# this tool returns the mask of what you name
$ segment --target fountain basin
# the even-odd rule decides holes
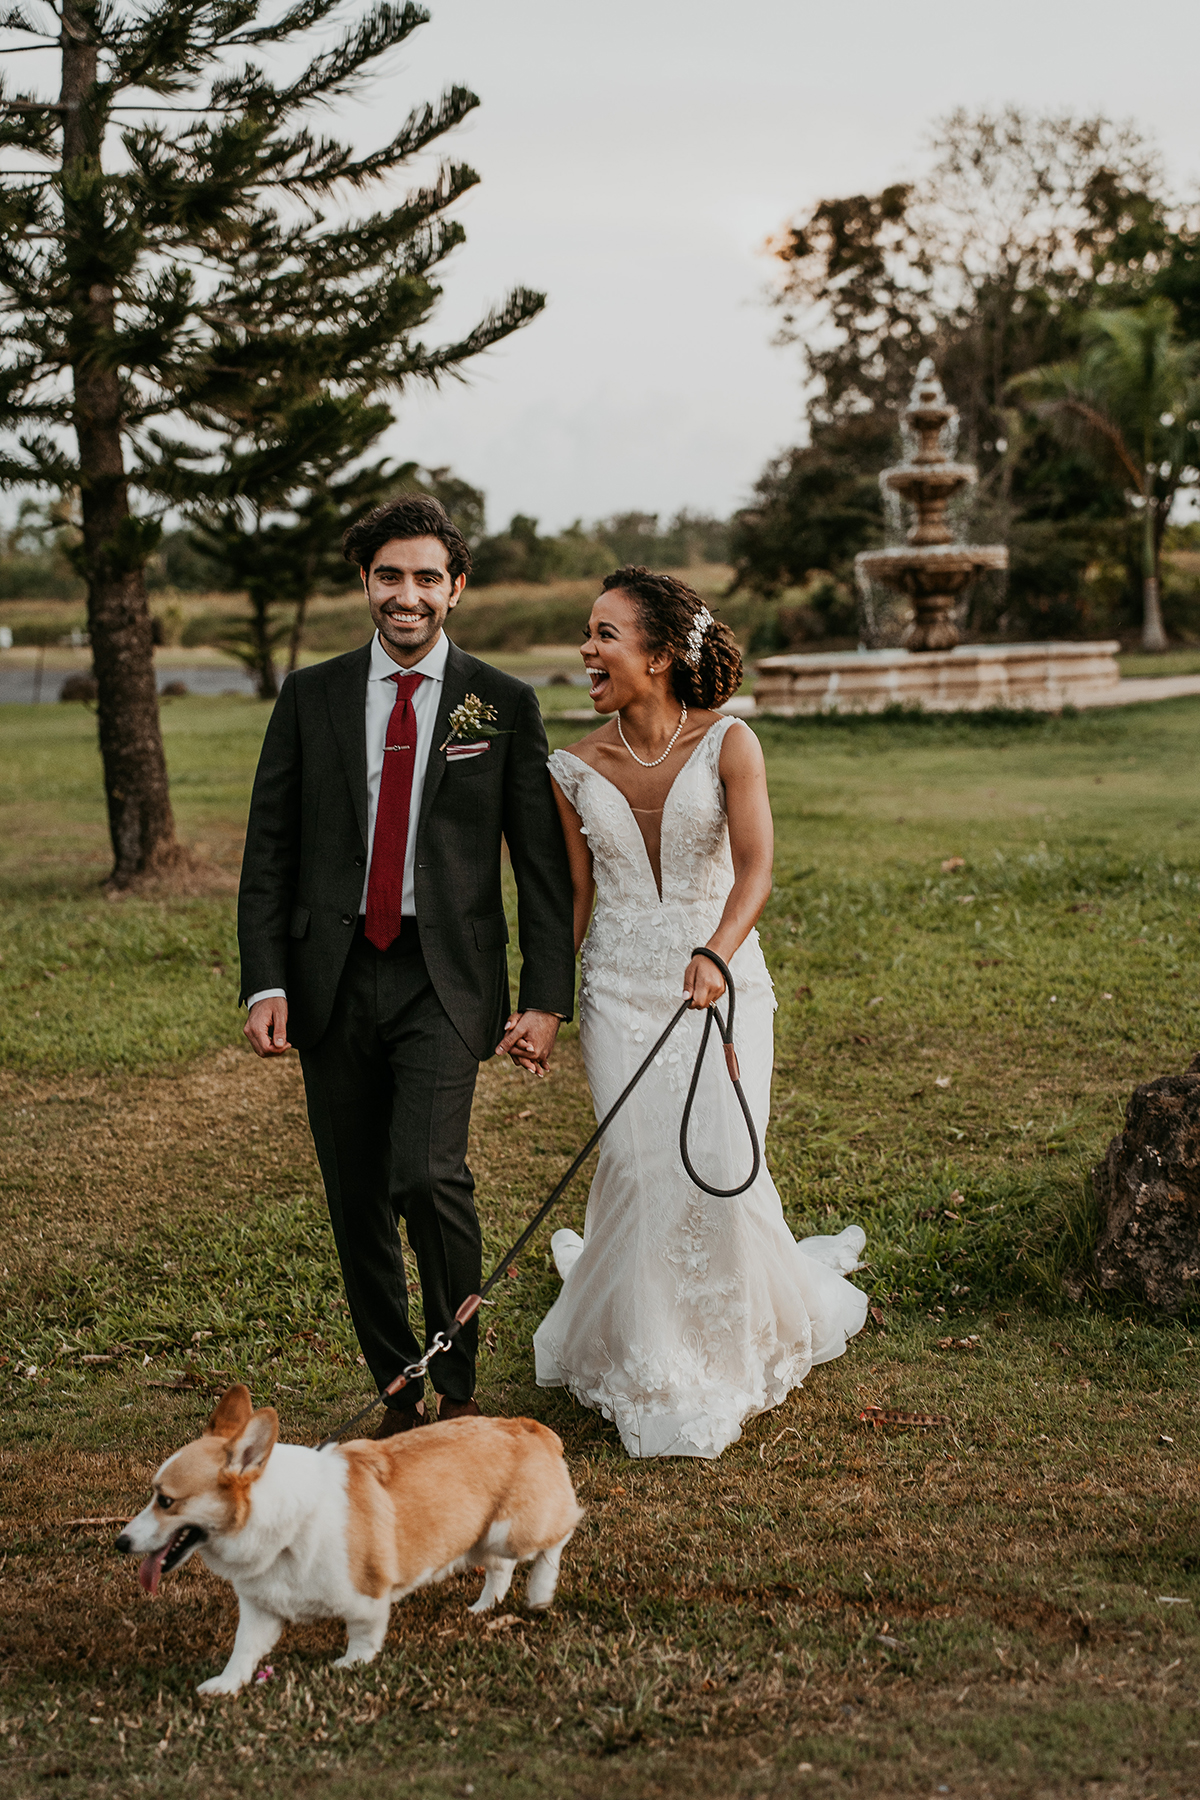
[[[912,594],[956,593],[980,572],[1007,569],[1008,553],[1005,546],[948,544],[914,545],[910,547],[900,547],[860,553],[855,560],[856,568],[867,576]]]
[[[762,659],[756,666],[756,712],[790,716],[832,712],[879,712],[894,705],[928,711],[971,711],[1002,707],[1054,712],[1068,705],[1094,705],[1116,701],[1119,673],[1116,658],[1121,646],[1115,639],[1095,642],[1056,642],[1010,645],[957,645],[953,649],[912,652],[902,648],[871,651],[783,654]]]
[[[946,463],[937,464],[905,463],[890,467],[882,472],[879,479],[882,486],[917,504],[926,493],[934,496],[949,495],[976,481],[977,472],[973,465]]]

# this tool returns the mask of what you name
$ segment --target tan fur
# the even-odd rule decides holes
[[[261,1471],[258,1466],[245,1471],[229,1465],[235,1446],[252,1417],[260,1418],[273,1443],[278,1434],[278,1417],[273,1408],[263,1408],[255,1415],[248,1388],[238,1383],[227,1390],[210,1417],[203,1436],[180,1451],[165,1465],[155,1490],[173,1499],[172,1517],[185,1518],[187,1501],[216,1492],[226,1504],[225,1531],[232,1532],[242,1529],[249,1515],[252,1485]]]
[[[230,1386],[225,1392],[210,1416],[205,1429],[207,1435],[233,1440],[237,1438],[252,1415],[253,1408],[250,1390],[243,1384],[237,1383]]]
[[[172,1510],[173,1517],[186,1517],[187,1503],[202,1496],[222,1491],[222,1478],[226,1472],[228,1446],[223,1439],[206,1436],[191,1443],[169,1460],[156,1484],[156,1491],[169,1496],[175,1504]],[[235,1529],[232,1497],[222,1493],[228,1504],[227,1530]]]
[[[378,1442],[362,1440],[342,1446],[349,1469],[348,1545],[352,1580],[360,1592],[376,1597],[390,1590],[407,1591],[442,1572],[461,1556],[463,1545],[481,1546],[494,1524],[509,1526],[505,1555],[522,1561],[546,1545],[561,1541],[573,1531],[581,1518],[557,1435],[533,1419],[478,1418],[448,1422]]]

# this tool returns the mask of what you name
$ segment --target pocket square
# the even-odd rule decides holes
[[[485,739],[477,742],[453,744],[447,746],[445,753],[447,761],[463,759],[478,756],[490,750],[490,741]]]

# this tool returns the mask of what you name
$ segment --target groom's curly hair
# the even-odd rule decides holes
[[[347,561],[357,563],[367,574],[380,549],[390,540],[430,537],[440,540],[446,552],[448,571],[452,579],[471,572],[472,560],[467,542],[442,505],[430,495],[408,493],[381,505],[353,523],[343,534],[343,553]]]
[[[743,670],[741,651],[728,626],[715,620],[704,628],[695,667],[687,659],[691,651],[690,639],[705,603],[694,589],[674,577],[633,565],[618,569],[603,580],[602,591],[622,590],[634,602],[648,651],[667,650],[672,656],[671,681],[676,700],[689,707],[710,709],[724,704],[740,686]]]

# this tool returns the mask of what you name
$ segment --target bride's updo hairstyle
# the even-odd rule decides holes
[[[742,680],[742,656],[730,628],[714,619],[695,590],[673,577],[638,566],[626,566],[605,577],[601,590],[625,592],[634,603],[648,652],[664,649],[672,655],[671,681],[676,700],[689,708],[708,709],[719,707],[735,693]]]

